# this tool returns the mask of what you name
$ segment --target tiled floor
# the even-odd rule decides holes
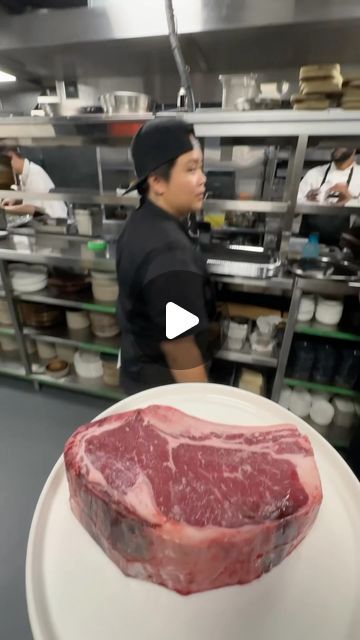
[[[31,640],[32,636],[28,622],[25,595],[25,561],[27,540],[32,517],[42,487],[51,469],[61,453],[64,442],[76,427],[90,420],[112,403],[109,401],[56,390],[44,389],[38,393],[34,391],[30,384],[0,378],[0,636],[1,640]]]

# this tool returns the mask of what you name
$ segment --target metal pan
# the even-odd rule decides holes
[[[347,261],[338,262],[330,258],[323,257],[315,259],[307,258],[303,258],[289,266],[291,272],[295,275],[302,278],[346,282],[357,281],[360,277],[360,268],[356,265]]]
[[[152,112],[155,104],[153,99],[148,95],[136,92],[122,91],[117,91],[115,92],[107,93],[100,96],[100,103],[104,110],[104,112],[110,115],[124,113],[141,113]]]

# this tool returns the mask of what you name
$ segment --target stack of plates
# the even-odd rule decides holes
[[[48,283],[48,273],[46,267],[38,266],[21,265],[15,264],[16,265],[11,265],[9,269],[12,286],[15,292],[22,293],[28,293],[40,291],[46,287]]]
[[[22,320],[25,325],[36,328],[46,328],[57,324],[63,321],[64,317],[63,310],[50,305],[46,305],[33,303],[20,303],[20,311]]]
[[[90,283],[87,275],[83,274],[75,273],[61,269],[55,268],[52,275],[49,278],[49,286],[52,286],[59,290],[59,294],[71,297],[76,297],[77,294],[85,292],[90,288]]]

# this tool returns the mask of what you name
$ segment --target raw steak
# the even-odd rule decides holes
[[[207,422],[166,406],[154,405],[146,408],[117,414],[79,428],[66,443],[64,453],[72,511],[85,528],[115,563],[126,575],[152,581],[184,594],[188,594],[224,586],[251,582],[281,562],[304,538],[315,520],[322,498],[321,484],[310,442],[295,426],[288,424],[263,427],[241,427]]]

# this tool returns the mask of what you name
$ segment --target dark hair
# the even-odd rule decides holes
[[[19,157],[23,157],[18,146],[11,145],[7,145],[2,143],[0,143],[0,153],[1,155],[5,155],[10,152],[14,153]]]
[[[161,178],[167,182],[169,181],[171,174],[173,168],[176,162],[177,158],[170,160],[156,169],[152,171],[150,175],[153,175],[157,177]],[[149,186],[147,178],[144,182],[139,185],[137,189],[139,194],[141,197],[141,205],[145,201],[148,195],[149,191]]]

